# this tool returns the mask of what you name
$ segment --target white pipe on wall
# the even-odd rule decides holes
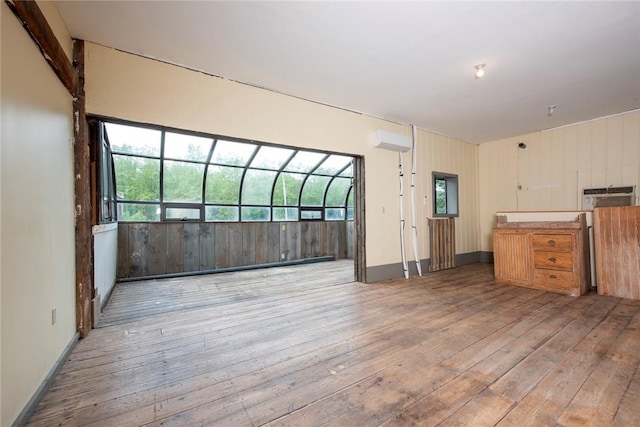
[[[412,226],[413,248],[416,266],[419,276],[422,276],[421,263],[419,254],[418,237],[416,222],[416,191],[415,186],[417,163],[417,129],[415,125],[412,125],[413,140],[412,153],[411,191],[411,198],[412,220]]]
[[[403,163],[402,152],[398,152],[399,160],[399,168],[400,190],[400,234],[401,242],[402,264],[404,275],[407,279],[409,276],[408,266],[406,254],[405,235],[405,226],[404,203],[404,184],[403,182],[404,178]]]

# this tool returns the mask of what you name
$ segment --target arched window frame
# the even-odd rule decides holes
[[[216,218],[212,222],[246,222],[324,220],[336,220],[333,216],[326,214],[327,210],[341,209],[343,213],[337,220],[351,220],[347,212],[353,212],[353,205],[349,206],[350,195],[353,190],[353,157],[348,155],[265,143],[224,136],[185,131],[161,126],[143,125],[120,120],[102,119],[105,131],[103,136],[108,142],[109,126],[128,126],[139,129],[146,129],[160,132],[160,151],[158,155],[126,152],[112,146],[109,156],[114,167],[113,177],[114,187],[117,192],[118,160],[129,158],[154,161],[159,161],[158,182],[158,200],[140,200],[136,198],[118,197],[116,203],[119,221],[209,221],[207,211],[217,209],[228,209],[233,215],[227,219]],[[169,165],[202,165],[200,201],[166,200],[165,176],[167,176]],[[210,167],[218,167],[242,169],[236,202],[227,204],[207,202],[207,183]],[[211,143],[203,160],[181,159],[166,156],[166,141],[168,133],[211,139]],[[269,204],[244,204],[243,197],[248,171],[266,171],[273,174],[273,180],[270,184]],[[221,140],[255,147],[253,151],[242,165],[216,163],[212,161]],[[298,174],[304,176],[299,188],[296,203],[274,205],[275,187],[283,174]],[[292,151],[277,168],[250,166],[263,147],[273,147]],[[321,199],[318,206],[311,206],[303,203],[303,196],[311,177],[323,177],[327,180],[321,192]],[[345,192],[342,205],[326,207],[327,197],[332,185],[339,178],[347,178],[352,180]],[[287,169],[298,153],[315,153],[319,159],[304,172]],[[351,161],[333,173],[322,173],[317,170],[332,156],[351,157]],[[243,212],[251,210],[265,213],[267,217],[252,218],[243,216]],[[291,213],[295,209],[296,215],[274,218],[274,211],[284,209]],[[130,212],[137,211],[153,212],[155,207],[156,213],[133,217]],[[344,175],[350,167],[352,173]]]

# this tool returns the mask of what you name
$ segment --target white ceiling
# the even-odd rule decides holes
[[[113,1],[56,1],[73,37],[177,64],[222,77],[307,99],[416,126],[472,143],[480,143],[640,108],[640,2],[377,2]],[[474,79],[474,64],[486,63],[486,75],[481,79]],[[550,104],[558,106],[551,117],[547,115]]]

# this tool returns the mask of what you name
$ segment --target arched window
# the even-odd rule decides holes
[[[212,136],[118,122],[102,121],[105,147],[110,147],[115,173],[118,221],[125,221],[269,221],[332,220],[353,220],[353,158],[349,156],[278,146],[219,136]]]

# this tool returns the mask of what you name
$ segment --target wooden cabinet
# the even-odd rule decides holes
[[[584,294],[590,287],[588,244],[587,230],[584,215],[580,215],[576,221],[523,223],[519,222],[508,223],[499,221],[493,235],[494,247],[494,270],[497,283],[521,286],[578,296]]]

